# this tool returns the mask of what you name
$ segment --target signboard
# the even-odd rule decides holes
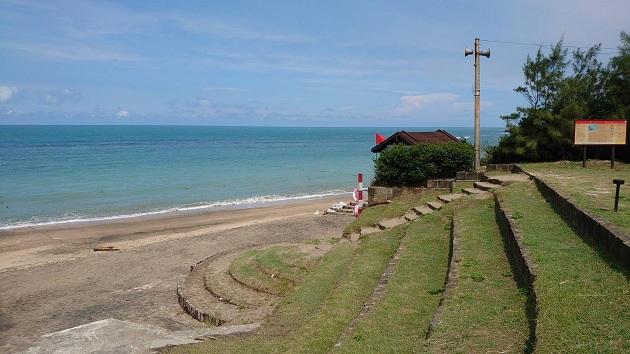
[[[627,121],[623,120],[576,120],[574,123],[574,145],[625,145],[626,141]]]

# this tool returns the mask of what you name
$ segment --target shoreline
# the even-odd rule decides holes
[[[110,220],[23,227],[0,230],[0,272],[79,258],[92,253],[95,246],[111,246],[123,249],[135,248],[150,244],[226,230],[302,215],[316,214],[317,210],[321,214],[339,200],[344,200],[343,196],[331,196],[311,200],[254,207],[203,211],[186,211]]]
[[[183,312],[175,294],[177,284],[182,283],[190,272],[190,266],[210,255],[220,252],[237,252],[247,247],[258,247],[281,243],[307,242],[314,239],[325,240],[341,237],[344,229],[353,219],[349,216],[320,215],[340,200],[338,196],[310,201],[254,208],[179,214],[146,219],[120,220],[97,224],[35,227],[0,232],[0,283],[5,284],[0,291],[3,324],[9,324],[0,331],[0,352],[20,352],[29,348],[41,335],[111,318],[142,324],[154,325],[171,330],[184,330],[200,328],[202,324]],[[94,247],[111,246],[119,250],[112,252],[95,252]]]
[[[65,220],[56,220],[31,223],[25,222],[15,225],[0,225],[0,238],[3,232],[32,228],[64,227],[75,225],[85,225],[115,222],[122,222],[184,215],[191,214],[200,214],[209,212],[248,209],[299,203],[331,198],[342,198],[352,193],[350,192],[337,192],[339,193],[319,194],[310,194],[299,196],[292,196],[275,199],[266,199],[262,196],[262,201],[247,201],[254,198],[236,199],[213,203],[206,205],[190,207],[172,207],[165,209],[117,215],[88,217]]]

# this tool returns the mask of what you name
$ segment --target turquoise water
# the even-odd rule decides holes
[[[194,210],[253,207],[337,195],[347,196],[357,186],[357,173],[363,173],[365,186],[371,181],[374,155],[369,151],[375,144],[375,132],[387,136],[399,130],[416,131],[431,131],[437,128],[306,128],[174,126],[0,126],[0,230],[21,226],[102,220]],[[482,129],[482,143],[496,143],[503,128]],[[473,136],[472,128],[448,128],[449,133],[459,137]]]

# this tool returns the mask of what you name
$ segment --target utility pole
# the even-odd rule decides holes
[[[475,54],[475,90],[474,88],[475,104],[474,131],[475,139],[474,143],[475,149],[475,171],[479,172],[481,168],[480,161],[480,66],[479,55],[489,58],[490,56],[490,50],[488,49],[482,52],[479,51],[479,38],[475,38],[474,51],[467,48],[465,50],[465,57],[471,54]]]

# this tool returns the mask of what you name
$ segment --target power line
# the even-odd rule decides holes
[[[530,43],[522,42],[504,41],[494,40],[482,39],[481,41],[492,43],[506,44],[517,45],[532,46],[546,48],[552,48],[555,46],[550,44]],[[597,53],[601,55],[608,54],[618,54],[620,51],[616,48],[604,47],[606,48],[598,48],[601,50],[608,50],[611,52]],[[576,46],[562,45],[562,48],[574,49],[591,48],[588,46]]]

